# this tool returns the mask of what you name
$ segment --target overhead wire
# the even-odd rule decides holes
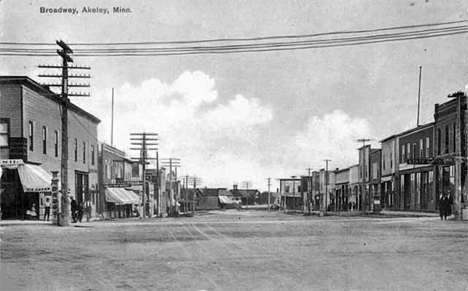
[[[375,43],[399,41],[438,37],[468,33],[468,25],[457,25],[448,27],[424,29],[409,31],[368,35],[361,35],[349,37],[338,37],[322,39],[310,39],[291,41],[230,44],[217,45],[161,47],[105,48],[87,48],[74,50],[74,56],[89,57],[135,56],[160,56],[183,55],[258,52],[324,48],[359,45]],[[55,50],[51,49],[25,48],[4,48],[0,47],[0,55],[11,56],[56,56]],[[256,38],[256,40],[293,38],[310,38],[318,35],[347,34],[352,32],[337,32],[309,35],[283,36]],[[364,33],[379,31],[399,30],[403,27],[396,27],[394,28],[388,28],[369,30],[354,31],[353,33]],[[444,25],[449,23],[440,23],[436,24],[431,24],[412,26],[405,26],[411,28],[430,27]],[[450,22],[450,24],[468,23],[467,21]],[[231,42],[234,39],[227,39],[223,41]],[[220,41],[220,39],[212,39],[211,41]],[[235,39],[245,41],[246,39]],[[249,42],[255,38],[250,38]]]

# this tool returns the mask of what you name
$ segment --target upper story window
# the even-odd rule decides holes
[[[449,139],[450,141],[449,137],[450,133],[449,131],[449,127],[447,124],[445,127],[445,139],[444,148],[444,152],[446,155],[449,151]]]
[[[419,142],[419,156],[420,158],[424,158],[425,156],[424,147],[424,143],[423,139],[420,139]]]
[[[382,167],[384,171],[385,169],[386,162],[385,155],[386,154],[383,154],[382,163]]]
[[[0,147],[8,147],[9,145],[9,125],[7,121],[0,121]]]
[[[285,187],[285,193],[289,193],[290,191],[290,187],[291,186],[287,185]]]
[[[91,164],[94,165],[95,163],[95,149],[94,145],[91,145]]]
[[[46,126],[43,126],[42,129],[42,140],[43,154],[47,154],[47,130]]]
[[[74,160],[75,162],[78,161],[78,143],[76,137],[74,140]]]
[[[58,146],[59,142],[58,135],[58,131],[55,131],[54,134],[54,156],[57,157],[58,157]]]
[[[437,155],[440,155],[441,153],[441,149],[442,147],[441,142],[442,134],[441,129],[438,129],[437,132]]]
[[[413,143],[413,147],[412,145],[413,149],[413,154],[412,158],[419,158],[417,156],[416,147],[416,143]]]
[[[34,150],[34,126],[32,121],[29,121],[29,150],[32,151]]]
[[[457,140],[456,135],[456,123],[454,123],[453,126],[453,140],[452,138],[453,142],[452,140],[453,146],[453,152],[456,153],[456,138]]]
[[[83,157],[83,163],[86,163],[86,144],[87,143],[83,142],[83,149],[82,153]]]
[[[411,159],[411,147],[410,143],[407,143],[407,159]]]
[[[406,149],[405,145],[402,145],[401,150],[401,163],[405,163],[406,161]]]
[[[426,150],[425,156],[429,158],[429,157],[433,157],[432,156],[430,152],[430,138],[428,137],[426,137],[426,147],[425,152]]]

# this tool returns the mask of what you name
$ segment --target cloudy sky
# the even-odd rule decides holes
[[[320,169],[325,166],[324,158],[332,159],[331,168],[342,168],[357,163],[357,138],[371,138],[377,147],[382,138],[415,126],[416,122],[419,66],[422,66],[421,123],[432,122],[434,103],[447,102],[447,94],[464,89],[468,79],[468,34],[435,38],[331,48],[253,53],[191,55],[187,56],[111,57],[75,57],[75,64],[92,66],[91,97],[71,100],[101,119],[98,140],[110,144],[111,112],[111,91],[115,88],[114,146],[130,153],[130,132],[158,132],[160,156],[180,158],[182,166],[178,173],[201,176],[205,185],[213,187],[230,187],[250,180],[254,188],[266,189],[266,180],[307,174],[306,168]],[[209,0],[111,1],[25,1],[2,0],[0,4],[0,42],[44,42],[53,44],[58,38],[70,43],[173,41],[225,38],[245,38],[284,35],[294,35],[351,30],[357,30],[468,20],[468,2],[423,0],[381,1],[240,0],[220,1]],[[26,75],[39,81],[37,64],[58,63],[59,57],[2,57],[0,61],[0,75]],[[40,14],[40,8],[71,7],[80,10],[87,6],[109,8],[116,6],[128,7],[133,11],[126,14]]]

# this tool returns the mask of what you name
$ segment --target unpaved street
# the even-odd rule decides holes
[[[420,218],[330,217],[290,215],[278,212],[228,210],[201,214],[193,218],[175,218],[83,223],[81,228],[73,226],[62,228],[45,225],[21,225],[1,227],[1,267],[2,273],[1,290],[293,290],[468,290],[468,224],[463,222],[441,221],[434,217]]]

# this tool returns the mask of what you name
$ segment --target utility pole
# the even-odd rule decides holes
[[[271,209],[270,204],[271,204],[270,199],[271,192],[270,191],[271,182],[271,178],[267,178],[268,184],[268,211],[272,210]]]
[[[174,180],[173,169],[174,168],[175,169],[175,173],[177,173],[177,169],[177,168],[181,166],[180,163],[180,159],[178,158],[161,158],[161,162],[163,167],[169,167],[169,173],[170,177],[169,181],[170,187],[170,194],[171,208],[171,212],[174,212],[174,207],[175,207],[177,211],[177,204],[174,197],[173,180]],[[177,174],[175,176],[175,180],[177,183]]]
[[[142,166],[142,192],[141,196],[142,202],[141,202],[143,217],[144,219],[146,216],[146,200],[149,204],[149,190],[146,198],[145,196],[146,190],[146,165],[149,164],[148,160],[157,160],[157,158],[148,158],[148,151],[153,150],[157,151],[158,149],[153,147],[158,145],[157,140],[158,142],[157,133],[148,133],[145,132],[141,133],[131,133],[130,135],[135,137],[130,137],[131,145],[135,145],[140,147],[131,148],[131,150],[137,150],[141,153],[139,158],[132,158],[133,160],[137,160]]]
[[[366,193],[366,187],[365,183],[366,169],[365,160],[366,162],[365,155],[365,148],[366,144],[364,144],[372,139],[366,138],[362,138],[357,140],[358,142],[362,142],[361,152],[362,162],[362,166],[361,170],[362,178],[361,195],[362,193],[361,205],[363,214],[366,214],[366,207],[365,203],[362,203],[366,200],[369,200],[369,204],[371,199],[365,199]],[[360,163],[361,165],[361,160]],[[359,209],[359,204],[358,207]]]
[[[201,184],[202,181],[203,180],[195,175],[191,177],[189,177],[189,183],[190,181],[193,185],[193,191],[194,189],[193,198],[193,216],[195,215],[196,205],[196,191],[197,183],[200,184]]]
[[[307,191],[307,197],[308,195],[306,202],[307,202],[307,206],[304,207],[307,207],[309,215],[311,213],[311,209],[310,209],[311,204],[312,194],[311,190],[312,186],[311,174],[312,168],[308,167],[310,168],[306,168],[307,171],[308,169],[308,174]],[[305,208],[304,211],[305,213]]]
[[[188,183],[189,175],[185,175],[184,178],[185,183],[183,184],[185,185],[184,190],[184,213],[188,212]]]
[[[332,160],[330,159],[324,159],[325,163],[326,161],[325,179],[325,213],[327,213],[328,207],[327,203],[328,203],[327,196],[328,198],[328,185],[329,181],[328,168],[328,163]]]
[[[62,135],[61,140],[61,194],[61,213],[57,213],[57,224],[60,226],[69,226],[69,214],[68,207],[69,203],[68,190],[69,189],[68,184],[68,109],[70,102],[69,97],[89,97],[90,93],[68,93],[68,87],[90,87],[89,84],[68,83],[68,78],[90,78],[90,75],[69,75],[69,69],[79,69],[90,70],[90,67],[69,66],[68,63],[74,62],[70,55],[73,54],[73,50],[62,40],[57,40],[56,43],[61,49],[57,50],[57,54],[62,58],[62,65],[39,65],[39,68],[44,68],[61,69],[61,75],[53,74],[40,74],[39,77],[52,78],[61,78],[61,84],[43,84],[44,86],[51,87],[61,87],[61,94],[52,94],[55,95],[61,95],[61,131]]]

